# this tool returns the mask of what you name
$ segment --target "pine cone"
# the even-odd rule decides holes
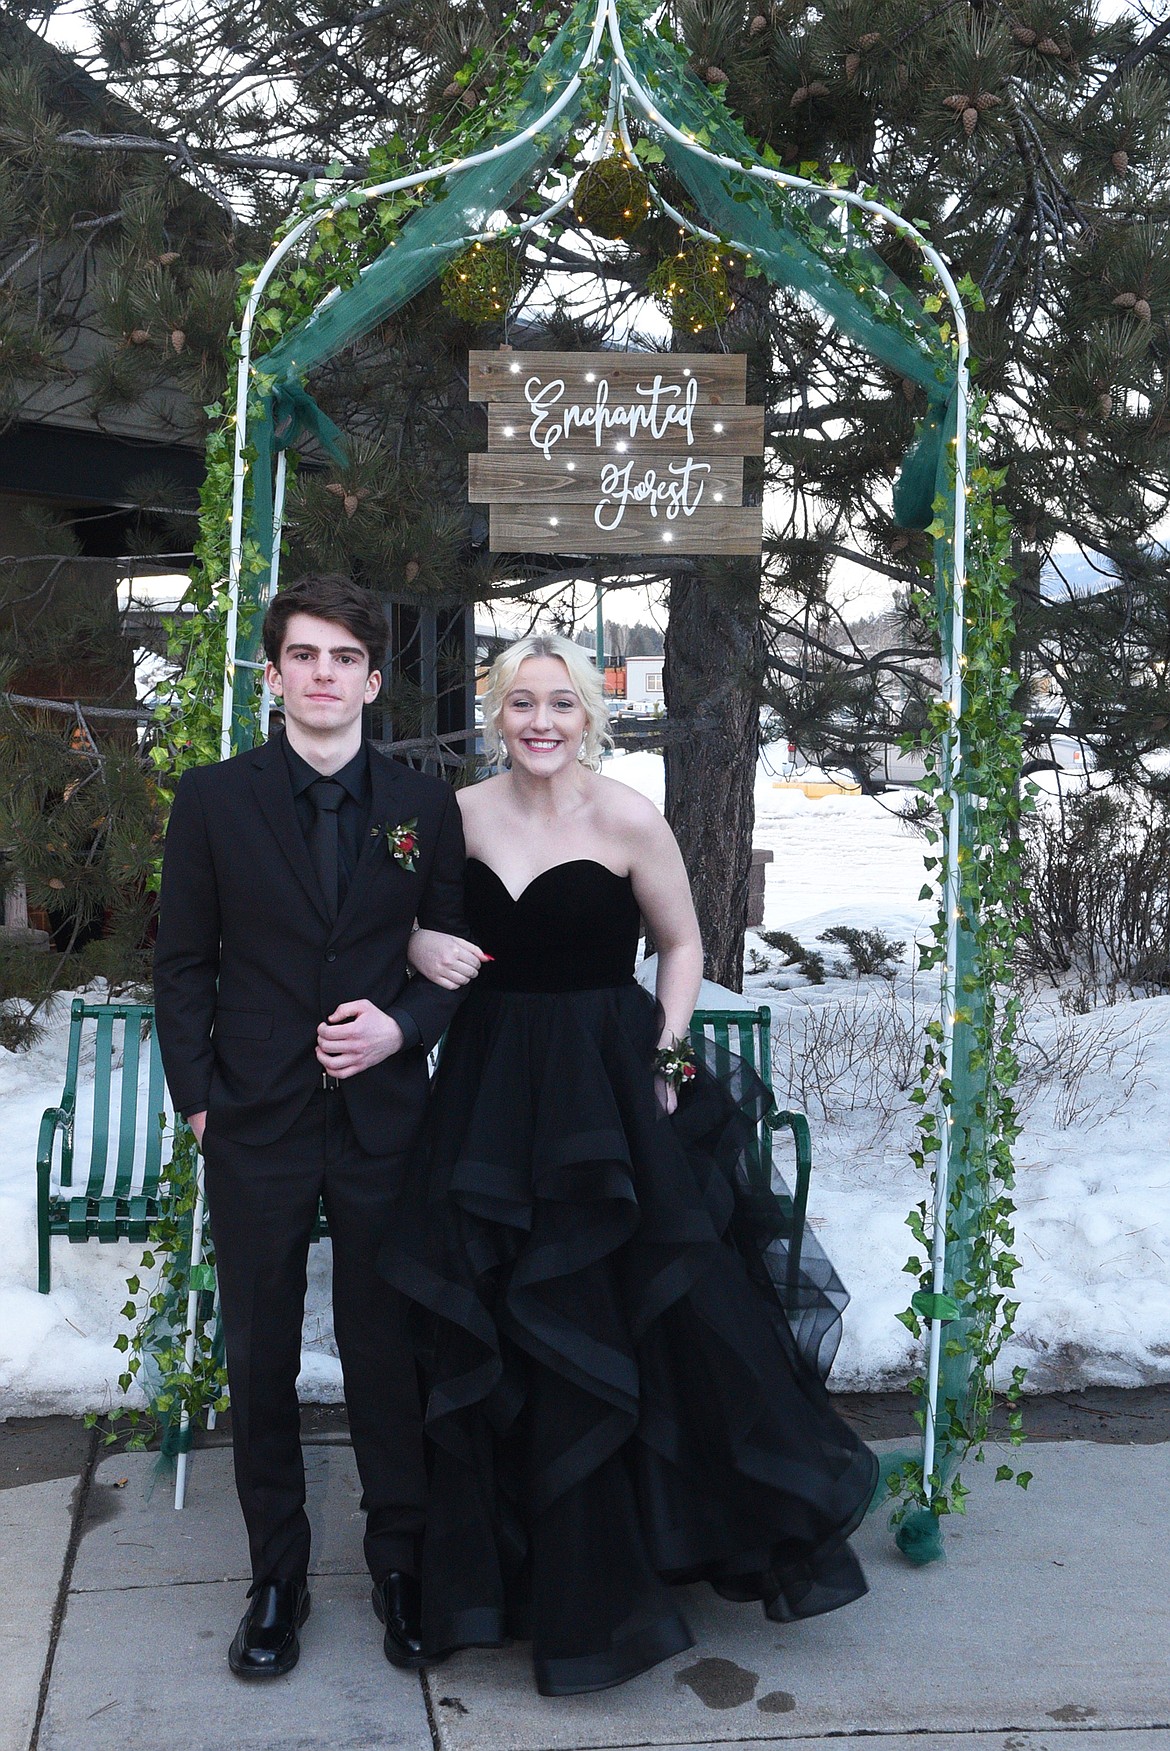
[[[179,259],[179,252],[175,251],[168,251],[158,256],[158,263],[164,267],[171,265]]]
[[[412,583],[419,573],[420,567],[418,560],[414,558],[410,558],[406,563],[404,569],[404,579],[407,584]]]
[[[706,67],[703,76],[706,82],[712,86],[724,85],[728,83],[728,75],[717,65],[711,64]]]
[[[1144,298],[1138,298],[1133,307],[1134,315],[1146,323],[1152,320],[1152,310],[1148,300]]]
[[[143,345],[148,343],[150,339],[150,333],[148,329],[142,328],[137,328],[131,331],[129,338],[132,344],[137,345]]]
[[[874,31],[866,33],[859,38],[859,45],[860,49],[867,52],[878,45],[881,41],[881,36],[880,32]]]
[[[974,105],[981,114],[987,108],[1000,106],[1003,100],[998,96],[983,90],[974,98]]]
[[[979,117],[979,111],[973,106],[969,106],[962,111],[962,123],[966,136],[970,138],[978,125]]]
[[[830,94],[829,87],[824,81],[816,80],[810,83],[808,87],[809,96],[828,97]]]
[[[464,107],[470,110],[475,108],[477,101],[477,95],[472,87],[468,87],[463,93],[461,101]]]
[[[749,28],[749,35],[753,37],[760,35],[768,29],[768,21],[763,15],[757,14],[751,21]]]
[[[960,112],[970,105],[970,97],[966,94],[954,94],[943,99],[944,106],[956,112]]]
[[[1138,302],[1138,295],[1132,292],[1123,292],[1115,296],[1112,302],[1114,306],[1132,310]]]
[[[1057,42],[1051,36],[1045,36],[1038,41],[1036,45],[1037,51],[1042,54],[1059,56],[1063,53]]]
[[[1128,154],[1124,149],[1119,149],[1112,154],[1110,161],[1113,168],[1119,173],[1124,173],[1128,170],[1129,159]]]
[[[458,98],[461,94],[461,88],[457,81],[452,80],[443,90],[442,95],[445,99],[452,100]]]
[[[802,85],[795,90],[790,101],[790,108],[795,108],[807,101],[809,94],[809,87],[806,85]]]
[[[908,378],[903,378],[901,384],[902,391],[905,399],[909,402],[913,400],[917,392],[917,386],[915,382]]]
[[[1113,399],[1110,391],[1106,390],[1099,395],[1096,406],[1098,414],[1103,418],[1107,418],[1111,415],[1113,407]]]
[[[850,52],[844,57],[844,68],[846,79],[851,81],[856,77],[861,65],[861,55],[856,52]]]
[[[1013,23],[1011,27],[1011,35],[1016,42],[1026,47],[1033,47],[1038,41],[1037,32],[1019,23]]]
[[[177,328],[170,332],[170,342],[176,354],[181,353],[185,347],[186,341],[186,337],[185,332]]]

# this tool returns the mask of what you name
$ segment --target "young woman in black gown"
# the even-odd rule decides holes
[[[654,1069],[658,1050],[685,1041],[702,974],[702,950],[683,861],[667,824],[646,798],[592,769],[606,734],[600,679],[581,649],[559,638],[528,638],[495,663],[485,699],[485,741],[508,758],[508,771],[460,793],[468,846],[465,907],[474,942],[418,931],[411,960],[440,984],[475,983],[448,1032],[433,1092],[426,1138],[381,1268],[407,1298],[428,1388],[431,1488],[422,1558],[423,1646],[428,1656],[530,1636],[539,1691],[556,1696],[617,1684],[692,1644],[672,1582],[707,1580],[728,1599],[757,1600],[777,1622],[828,1611],[865,1593],[864,1576],[846,1541],[863,1516],[876,1482],[876,1460],[834,1411],[823,1385],[846,1297],[828,1262],[807,1236],[798,1275],[789,1271],[779,1199],[749,1176],[749,1147],[768,1097],[746,1065],[700,1066],[681,1094]],[[659,949],[656,1003],[633,979],[641,916]]]

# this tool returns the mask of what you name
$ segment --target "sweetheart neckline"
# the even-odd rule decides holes
[[[578,858],[561,861],[539,872],[523,887],[518,895],[514,895],[497,871],[489,863],[471,853],[467,858],[468,863],[474,862],[489,873],[514,905],[518,905],[537,882],[556,871],[580,865],[592,865],[621,882],[631,881],[628,873],[621,875],[597,859],[587,858]]]

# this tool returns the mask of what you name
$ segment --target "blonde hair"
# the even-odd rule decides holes
[[[604,698],[604,679],[582,647],[556,634],[535,634],[519,640],[501,653],[491,666],[482,700],[484,745],[491,764],[499,763],[503,747],[498,725],[503,705],[523,662],[532,657],[553,658],[563,663],[586,714],[586,727],[582,753],[582,760],[596,771],[599,767],[602,749],[613,745]]]

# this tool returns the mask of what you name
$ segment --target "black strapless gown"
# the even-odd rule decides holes
[[[482,970],[449,1030],[430,1103],[427,1135],[381,1268],[406,1297],[427,1383],[431,1484],[422,1562],[424,1638],[429,1653],[531,1636],[537,1685],[546,1696],[597,1689],[619,1682],[692,1645],[672,1582],[706,1580],[729,1599],[762,1601],[767,1617],[781,1622],[831,1610],[864,1594],[867,1585],[846,1539],[862,1519],[877,1481],[877,1461],[836,1413],[823,1386],[846,1297],[826,1258],[807,1236],[798,1280],[789,1283],[778,1200],[748,1176],[748,1142],[768,1099],[760,1080],[738,1060],[703,1070],[668,1120],[653,1091],[657,1006],[633,979],[640,920],[629,880],[588,859],[546,870],[515,901],[489,866],[471,858],[466,869],[470,933],[495,960]]]

